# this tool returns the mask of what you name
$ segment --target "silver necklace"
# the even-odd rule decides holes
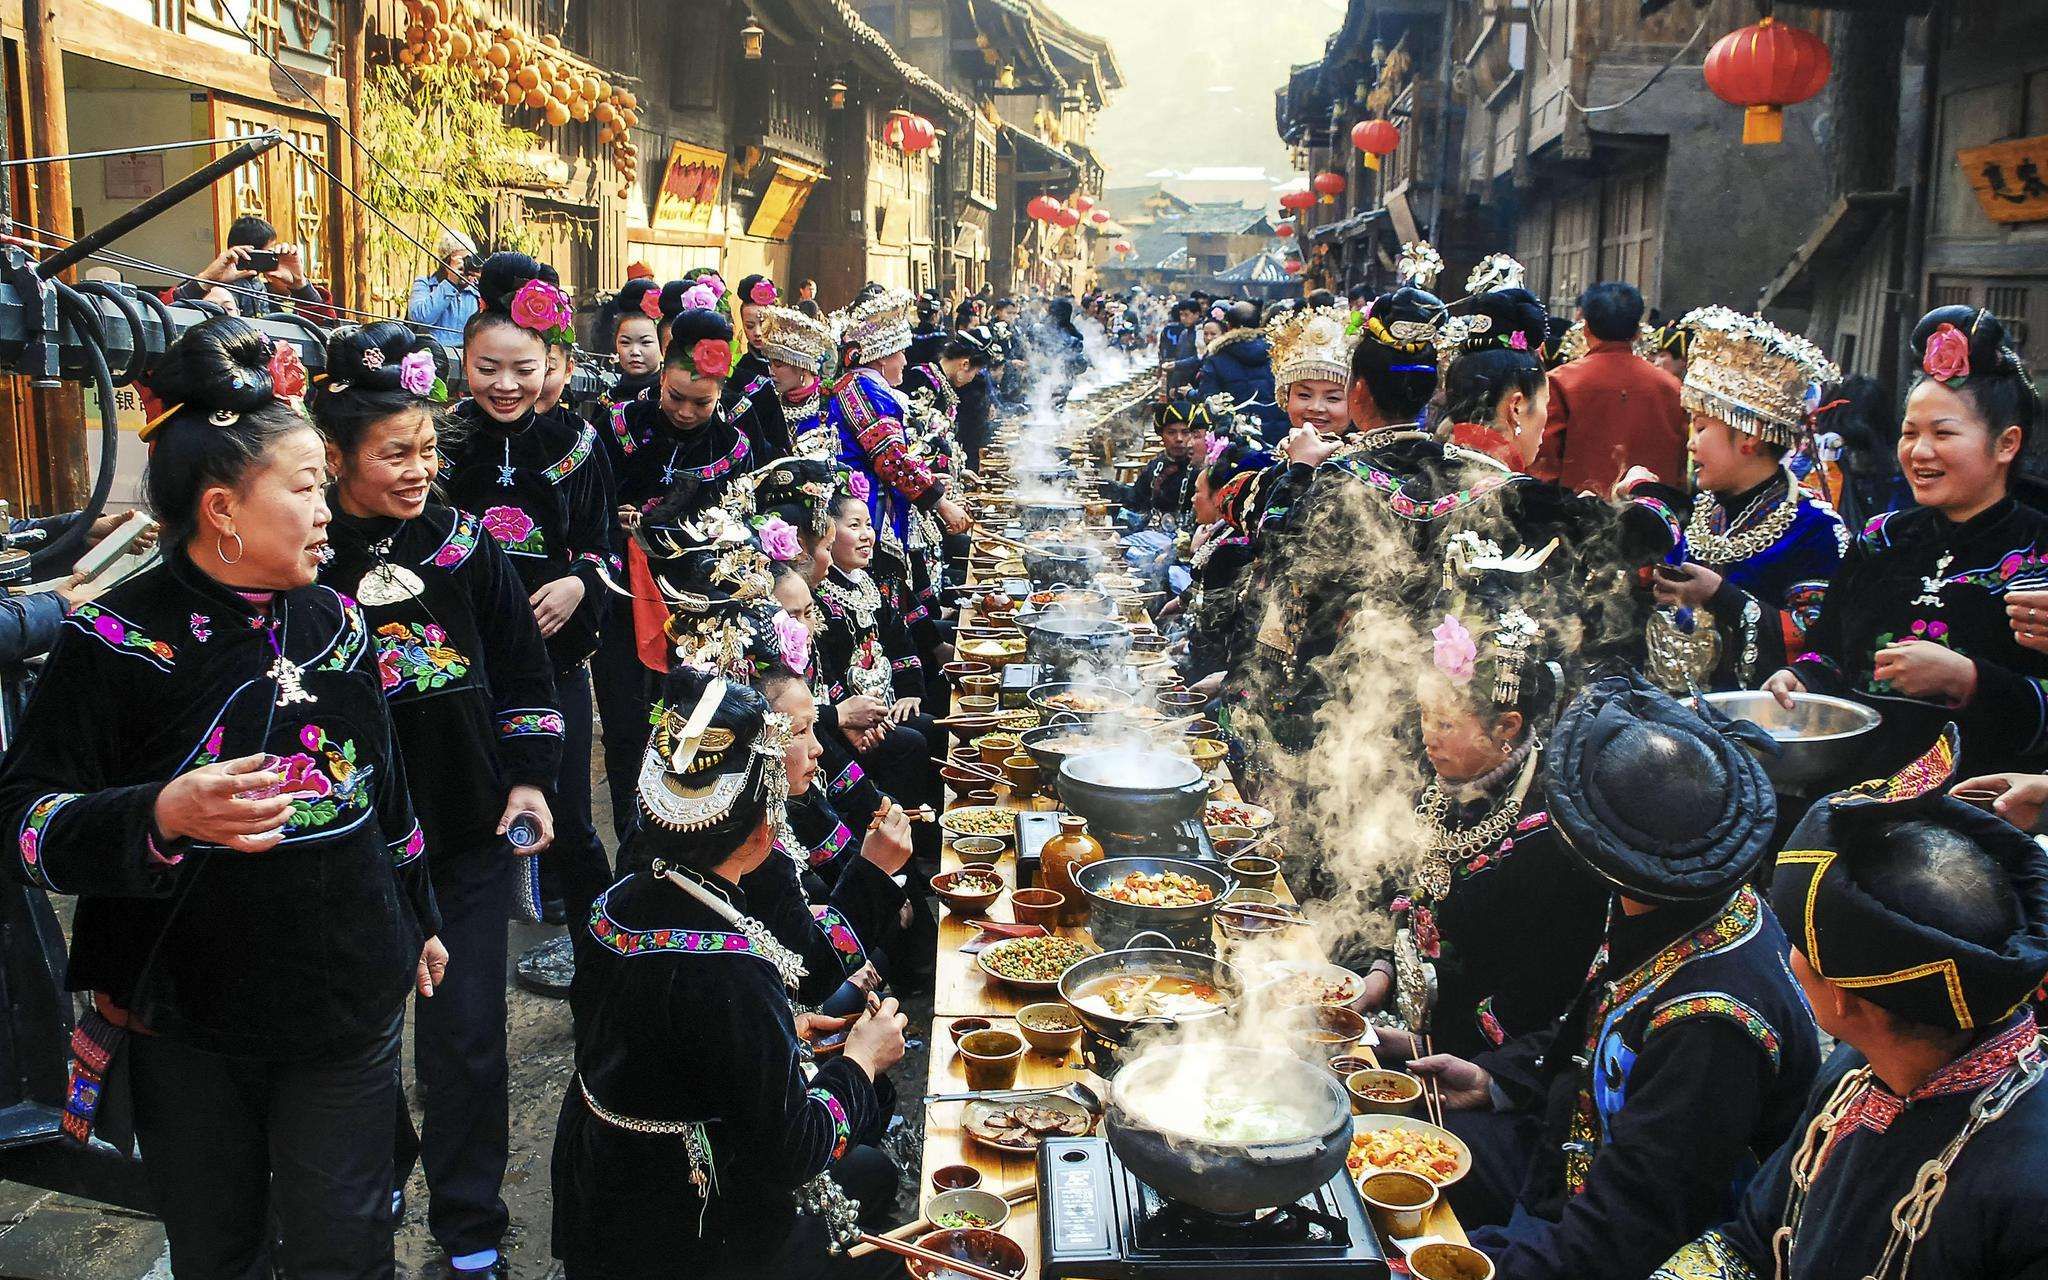
[[[1424,892],[1432,899],[1441,900],[1449,891],[1454,867],[1497,845],[1518,821],[1533,778],[1538,753],[1531,749],[1513,789],[1499,807],[1477,824],[1453,829],[1448,822],[1451,799],[1438,780],[1432,778],[1415,810],[1425,832],[1426,848],[1417,874]]]
[[[749,949],[773,964],[787,988],[793,990],[808,971],[800,958],[777,940],[765,924],[738,911],[719,890],[700,882],[694,874],[682,875],[664,860],[656,858],[651,869],[655,876],[666,880],[713,911],[747,938]]]
[[[1788,479],[1782,500],[1755,525],[1740,532],[1714,533],[1714,515],[1725,512],[1717,495],[1703,494],[1688,523],[1685,534],[1690,560],[1708,566],[1740,563],[1774,546],[1797,517],[1799,505],[1796,489]],[[1737,530],[1773,499],[1775,490],[1758,497],[1725,525],[1728,530]]]
[[[515,471],[510,456],[510,441],[509,436],[504,442],[503,462],[498,469],[498,478],[497,483],[502,487],[510,488],[514,483]]]

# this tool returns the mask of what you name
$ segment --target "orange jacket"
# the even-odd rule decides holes
[[[1684,489],[1687,469],[1688,415],[1680,408],[1680,380],[1635,355],[1629,342],[1593,339],[1587,354],[1550,373],[1550,400],[1543,442],[1530,474],[1572,490],[1606,495],[1630,467],[1639,465],[1651,470],[1662,483]]]

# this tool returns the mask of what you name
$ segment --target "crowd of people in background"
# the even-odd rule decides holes
[[[14,875],[78,899],[68,985],[88,997],[66,1126],[140,1145],[180,1277],[345,1277],[387,1275],[407,1177],[424,1167],[429,1229],[457,1277],[504,1273],[508,1128],[505,971],[511,918],[568,924],[575,1069],[562,1086],[549,1234],[567,1275],[888,1275],[897,1259],[836,1257],[832,1240],[888,1220],[898,1172],[883,1148],[907,1024],[896,997],[931,983],[936,807],[976,471],[1005,418],[1058,414],[1093,361],[1157,367],[1157,454],[1110,495],[1178,667],[1230,735],[1246,787],[1284,812],[1309,813],[1366,731],[1407,747],[1422,851],[1371,885],[1331,849],[1288,871],[1308,900],[1364,895],[1397,942],[1354,947],[1369,1007],[1393,1015],[1416,963],[1436,972],[1429,1039],[1408,1014],[1381,1029],[1382,1056],[1438,1081],[1477,1163],[1452,1200],[1502,1277],[1864,1275],[1915,1249],[1927,1274],[2018,1276],[2039,1265],[2043,1056],[2029,999],[2048,971],[2048,863],[2028,835],[2048,797],[2048,512],[2026,471],[2039,400],[1996,315],[1943,306],[1912,331],[1914,381],[1902,404],[1764,320],[1708,305],[1660,323],[1630,284],[1595,284],[1562,323],[1496,254],[1446,303],[1433,249],[1409,246],[1396,285],[1271,304],[1199,294],[917,295],[871,283],[828,313],[813,282],[635,271],[584,327],[548,264],[445,237],[400,321],[330,327],[319,377],[245,319],[280,298],[325,322],[296,250],[253,219],[179,295],[213,309],[148,374],[149,507],[162,527],[163,564],[70,608],[0,776]],[[1826,692],[1884,712],[1857,789],[1782,808],[1742,726],[1691,698],[1706,691]],[[1393,660],[1412,702],[1368,716],[1366,670]],[[408,1003],[423,1123],[415,1130],[397,1064]],[[593,756],[611,795],[610,831],[594,818]],[[608,373],[598,396],[573,393],[579,360]],[[1957,777],[1995,797],[1974,808],[1946,791]]]

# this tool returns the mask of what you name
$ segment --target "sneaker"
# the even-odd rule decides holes
[[[505,1280],[509,1273],[509,1264],[501,1250],[487,1251],[490,1260],[474,1267],[457,1266],[457,1261],[470,1261],[483,1255],[470,1255],[462,1259],[449,1259],[448,1275],[451,1280]]]

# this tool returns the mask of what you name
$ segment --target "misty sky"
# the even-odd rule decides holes
[[[1127,83],[1099,118],[1092,144],[1108,168],[1110,186],[1139,184],[1148,171],[1167,167],[1184,171],[1197,166],[1258,166],[1278,177],[1289,174],[1286,152],[1274,129],[1274,91],[1282,84],[1290,65],[1320,58],[1324,42],[1342,20],[1345,0],[1307,0],[1301,3],[1277,3],[1272,0],[1044,0],[1063,19],[1111,41]]]

